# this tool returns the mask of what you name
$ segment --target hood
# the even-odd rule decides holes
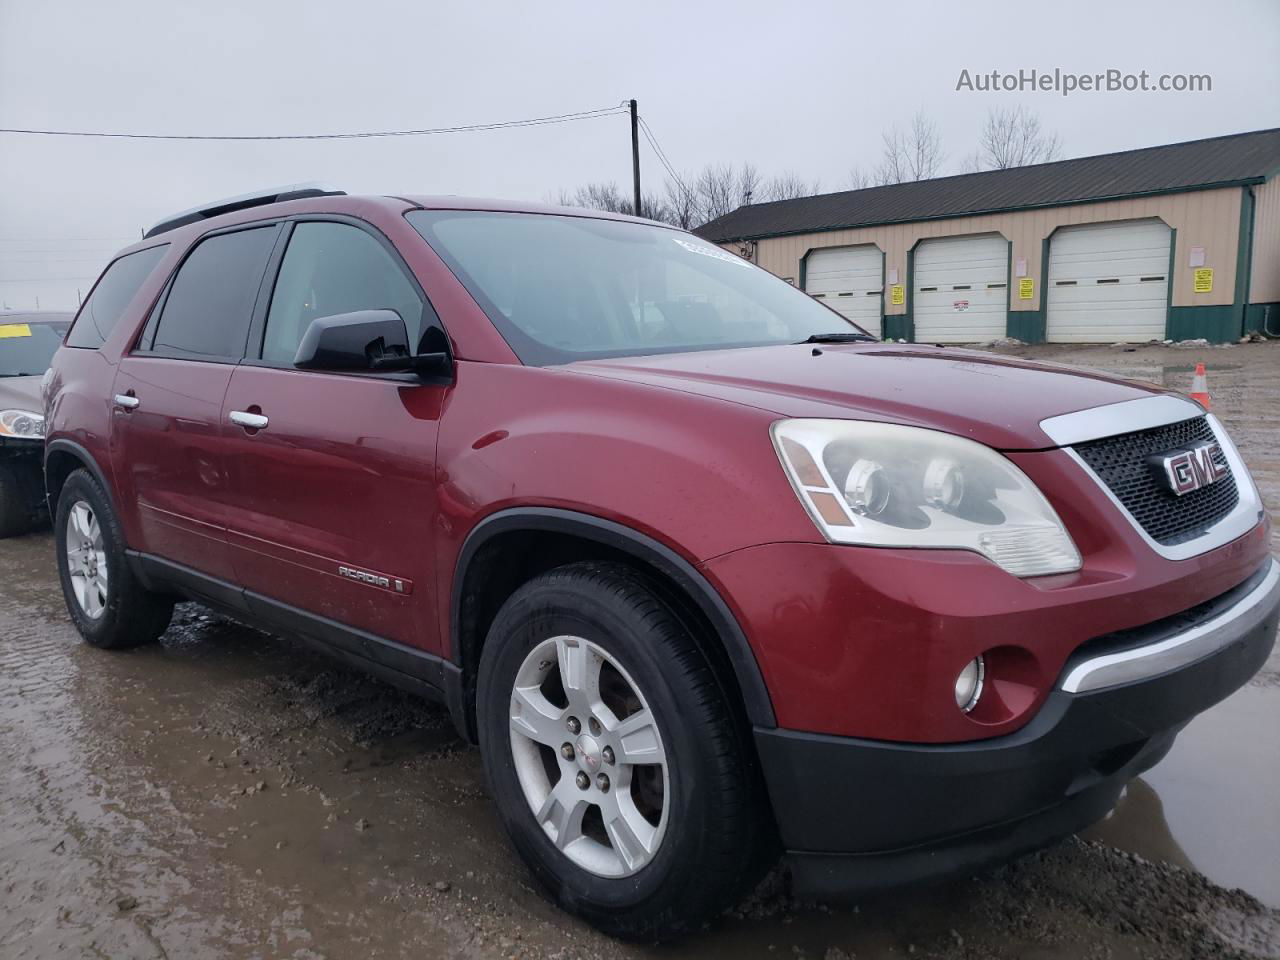
[[[970,438],[1001,450],[1048,449],[1056,445],[1040,428],[1040,421],[1058,415],[1169,392],[1154,385],[1122,380],[1075,368],[1016,359],[970,350],[924,346],[870,343],[839,345],[785,345],[576,362],[560,369],[700,394],[764,409],[783,417],[866,419],[939,429]]]
[[[42,388],[42,376],[25,376],[21,377],[0,377],[0,410],[17,409],[40,413],[43,409]]]

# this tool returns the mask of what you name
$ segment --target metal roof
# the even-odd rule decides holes
[[[1264,130],[995,171],[968,174],[743,206],[694,230],[714,243],[893,223],[954,217],[1258,182],[1280,170],[1280,128]]]

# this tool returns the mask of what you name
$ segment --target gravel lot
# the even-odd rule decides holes
[[[837,909],[794,902],[782,874],[772,874],[755,894],[706,932],[670,947],[646,948],[610,942],[542,901],[506,844],[485,793],[478,754],[458,742],[443,711],[329,663],[292,644],[183,605],[162,645],[119,655],[82,646],[63,613],[49,534],[0,541],[0,955],[5,958],[493,957],[1036,957],[1280,957],[1280,654],[1248,687],[1192,724],[1165,762],[1132,786],[1117,813],[1086,836],[980,876]],[[1280,505],[1280,342],[1187,350],[1168,347],[1001,347],[1000,352],[1070,363],[1187,388],[1196,359],[1208,362],[1215,408],[1240,444],[1274,516]]]

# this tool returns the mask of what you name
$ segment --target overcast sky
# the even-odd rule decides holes
[[[676,168],[690,172],[709,162],[752,160],[767,174],[791,171],[841,190],[851,165],[875,166],[883,128],[906,124],[918,108],[933,116],[944,134],[948,173],[957,171],[990,107],[1024,104],[1061,136],[1068,157],[1280,126],[1280,4],[1274,0],[1037,3],[989,2],[646,2],[435,3],[224,0],[215,3],[0,0],[0,127],[195,134],[281,134],[417,128],[508,120],[608,107],[633,96]],[[319,179],[353,192],[451,193],[537,199],[591,180],[630,184],[629,126],[622,115],[553,126],[426,137],[325,142],[203,143],[87,139],[0,134],[0,306],[71,308],[113,251],[164,214],[264,186]],[[1211,74],[1209,93],[957,93],[960,70],[1015,72],[1020,69]],[[646,145],[641,162],[646,185],[659,186],[661,169]]]

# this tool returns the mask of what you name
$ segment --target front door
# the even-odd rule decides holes
[[[250,358],[233,373],[222,411],[230,465],[228,540],[237,581],[250,592],[248,602],[268,617],[288,617],[319,618],[397,643],[438,650],[431,544],[436,514],[434,464],[435,442],[446,387],[420,383],[402,375],[339,374],[296,370],[291,363],[303,334],[314,318],[365,309],[393,309],[406,320],[413,344],[423,335],[422,323],[435,324],[434,315],[409,271],[381,237],[353,223],[306,219],[293,225],[264,323],[251,334]]]
[[[228,481],[221,416],[223,401],[236,363],[242,358],[254,306],[279,227],[273,225],[216,234],[201,241],[184,260],[152,315],[135,350],[123,357],[116,372],[112,401],[111,458],[122,510],[131,512],[131,528],[139,532],[134,546],[143,552],[226,582],[233,578],[225,536]]]

